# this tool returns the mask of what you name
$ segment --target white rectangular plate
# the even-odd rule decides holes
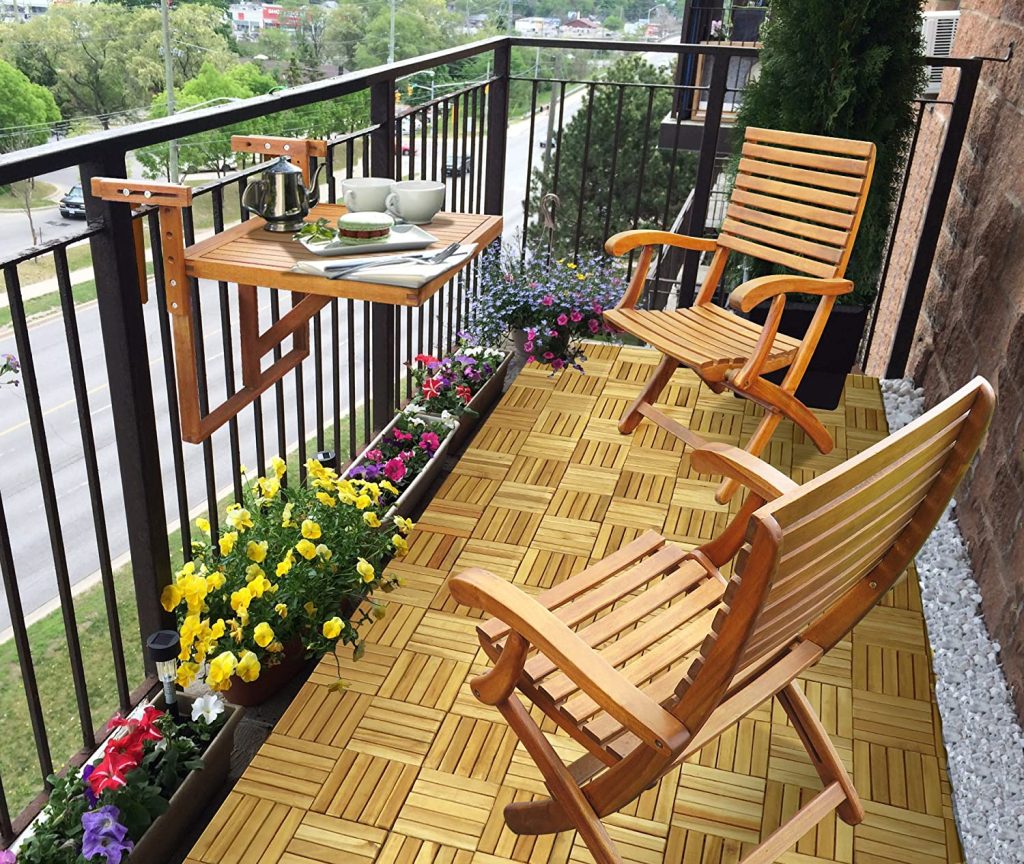
[[[400,224],[393,227],[387,241],[355,244],[345,244],[338,240],[323,242],[310,242],[307,237],[299,240],[308,252],[319,256],[330,257],[381,252],[391,252],[423,249],[438,241],[437,238],[415,224]]]

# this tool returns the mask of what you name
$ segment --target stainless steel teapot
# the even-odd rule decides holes
[[[286,157],[281,156],[259,178],[249,183],[242,197],[242,205],[266,220],[265,230],[273,232],[295,232],[302,228],[304,219],[319,200],[319,177],[324,165],[319,166],[312,180],[312,190],[306,190],[301,169],[291,164]]]

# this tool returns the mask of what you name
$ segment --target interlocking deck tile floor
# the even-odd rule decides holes
[[[474,635],[475,617],[448,596],[445,577],[470,565],[483,566],[533,592],[544,589],[653,527],[681,544],[700,544],[721,529],[731,508],[713,502],[714,479],[694,473],[679,442],[645,421],[631,437],[619,436],[614,424],[658,359],[651,350],[601,345],[592,349],[585,376],[571,371],[554,377],[532,370],[520,375],[476,437],[419,522],[408,557],[391,567],[404,577],[404,587],[389,596],[388,616],[368,630],[366,656],[352,663],[350,650],[323,659],[195,846],[189,864],[371,864],[475,864],[591,862],[592,857],[574,834],[518,838],[503,827],[502,810],[507,803],[545,794],[539,774],[497,713],[473,699],[465,680],[487,667]],[[805,676],[804,687],[851,770],[868,815],[855,829],[830,816],[779,860],[791,864],[937,864],[962,860],[954,822],[917,579],[912,571],[859,627]],[[819,788],[817,777],[778,704],[765,704],[606,824],[628,862],[715,864],[737,861]],[[834,452],[823,456],[791,425],[779,430],[767,455],[774,465],[802,482],[883,438],[887,426],[876,380],[850,375],[841,406],[822,416],[837,442]],[[679,372],[660,404],[705,437],[738,444],[754,428],[760,408],[728,395],[715,396],[688,373]],[[562,733],[550,736],[563,757],[571,760],[582,748]],[[343,694],[329,688],[340,676],[351,684]]]

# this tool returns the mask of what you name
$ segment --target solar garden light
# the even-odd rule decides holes
[[[314,459],[326,468],[337,470],[337,456],[335,452],[330,450],[324,450],[315,454]]]
[[[180,640],[178,632],[173,630],[160,630],[149,636],[146,645],[151,657],[155,664],[158,677],[162,684],[166,708],[176,720],[179,716],[175,686],[178,664],[178,656],[180,649]]]

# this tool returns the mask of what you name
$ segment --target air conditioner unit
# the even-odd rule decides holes
[[[951,56],[960,15],[960,11],[944,11],[940,12],[923,12],[923,38],[925,55],[939,57]],[[923,95],[932,97],[939,95],[944,67],[940,66],[925,66],[926,80]]]

